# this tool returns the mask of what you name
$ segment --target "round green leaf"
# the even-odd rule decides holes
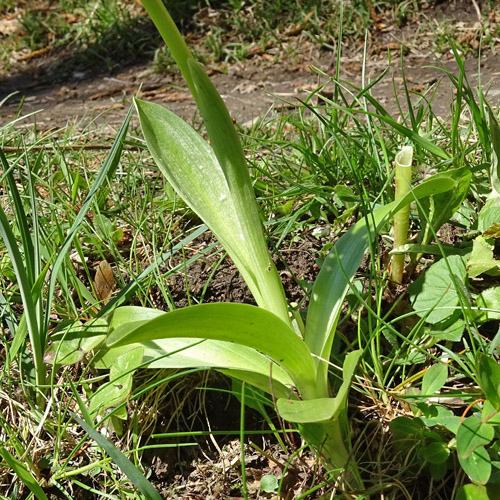
[[[431,464],[441,464],[447,461],[450,453],[447,443],[443,442],[431,442],[429,445],[425,446],[422,452],[422,455],[425,460]]]
[[[445,383],[448,377],[448,366],[445,364],[435,364],[428,369],[424,375],[422,383],[422,395],[432,395],[440,390]]]
[[[480,484],[485,484],[488,480],[492,472],[491,460],[487,451],[484,447],[479,447],[466,458],[459,457],[460,464],[471,480]]]
[[[487,423],[483,423],[479,418],[472,416],[465,419],[459,427],[456,438],[457,440],[457,452],[459,457],[466,458],[470,456],[477,448],[484,446],[490,443],[494,436],[494,427]]]
[[[444,321],[452,315],[459,302],[459,296],[455,284],[455,280],[462,284],[465,278],[466,270],[463,258],[457,255],[452,255],[435,263],[424,273],[407,289],[413,306],[416,312],[420,317],[424,317],[427,322],[432,324]]]
[[[463,469],[473,481],[484,485],[489,479],[492,470],[491,459],[487,450],[483,447],[491,442],[494,436],[494,430],[493,426],[487,423],[483,423],[479,418],[472,416],[463,421],[458,430],[456,438],[457,444],[457,453],[459,461]]]
[[[263,476],[262,477],[260,483],[260,487],[263,492],[267,493],[271,493],[277,489],[278,485],[278,479],[277,477],[273,475],[268,474]]]

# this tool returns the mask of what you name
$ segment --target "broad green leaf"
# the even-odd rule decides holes
[[[121,452],[105,437],[97,431],[88,423],[81,419],[77,415],[72,414],[73,418],[98,445],[111,457],[113,461],[128,478],[138,489],[144,496],[146,500],[161,500],[162,498],[153,486],[144,476],[140,470]]]
[[[484,273],[495,276],[500,275],[500,262],[494,258],[494,243],[482,236],[479,236],[473,240],[473,248],[467,262],[467,273],[471,278]]]
[[[11,454],[4,448],[0,446],[0,455],[5,461],[12,470],[19,478],[28,489],[33,493],[38,500],[48,500],[46,495],[42,488],[31,474],[24,464]]]
[[[391,431],[401,437],[410,436],[421,436],[421,435],[425,428],[425,426],[420,418],[415,418],[411,419],[407,417],[395,417],[389,424]]]
[[[462,487],[459,491],[457,495],[454,500],[497,500],[498,495],[498,491],[492,488],[473,484],[469,484]]]
[[[223,175],[228,193],[219,189],[214,199],[215,203],[230,197],[237,218],[227,220],[226,228],[229,232],[220,232],[210,213],[206,212],[199,204],[194,209],[193,202],[205,188],[204,181],[212,182],[211,177],[220,173],[211,168],[212,162],[204,167],[204,176],[199,171],[201,183],[197,183],[197,177],[191,176],[187,184],[181,185],[173,183],[165,170],[172,167],[168,159],[172,152],[163,150],[164,143],[158,148],[153,147],[160,142],[167,141],[163,119],[167,118],[165,112],[160,120],[157,114],[152,120],[145,103],[136,103],[139,113],[141,124],[150,150],[158,165],[174,188],[199,216],[207,223],[233,259],[260,306],[272,311],[284,321],[288,321],[286,300],[279,276],[269,255],[263,235],[257,206],[243,150],[227,108],[212,82],[201,67],[194,59],[165,7],[157,0],[145,0],[144,5],[170,50],[183,75],[193,95],[205,124],[213,150],[209,148],[216,159],[218,169]],[[228,203],[218,203],[219,209],[218,217],[223,220],[227,215]],[[190,141],[194,131],[190,131],[181,144],[187,144],[186,153],[190,153]],[[196,171],[204,162],[204,156],[198,156],[192,166]],[[189,127],[184,124],[184,131],[176,135],[177,130],[170,129],[174,136],[182,138]],[[195,191],[194,198],[188,195],[193,181]],[[231,238],[233,245],[227,246]],[[155,137],[155,131],[161,135]]]
[[[278,478],[275,476],[270,474],[266,474],[261,477],[260,483],[260,487],[261,491],[263,491],[267,493],[271,493],[277,489],[278,487]]]
[[[98,319],[92,321],[85,325],[79,324],[68,327],[56,335],[63,338],[60,340],[56,340],[47,350],[44,357],[45,362],[49,363],[64,364],[73,364],[82,360],[85,355],[105,340],[108,328],[107,322],[103,319]]]
[[[442,416],[435,419],[430,419],[424,418],[422,419],[425,424],[429,426],[437,425],[441,426],[445,428],[453,434],[457,433],[459,425],[460,425],[461,417],[454,415],[445,415],[447,416]]]
[[[487,400],[500,412],[500,366],[494,358],[483,354],[479,361],[479,384]]]
[[[292,422],[301,423],[319,422],[336,418],[345,410],[348,393],[351,386],[355,371],[358,365],[362,353],[361,349],[350,353],[346,357],[343,366],[343,382],[335,398],[321,398],[309,400],[290,400],[278,399],[277,404],[278,412],[282,418]]]
[[[310,400],[291,400],[279,399],[277,402],[277,408],[279,415],[284,419],[296,423],[309,423],[320,422],[332,419],[333,413],[340,411],[338,406],[333,398],[319,398]]]
[[[233,185],[228,184],[228,171],[231,171],[230,157],[224,165],[224,170],[213,150],[200,135],[179,117],[159,105],[135,100],[142,129],[149,149],[156,163],[171,185],[196,214],[207,224],[235,263],[259,305],[275,313],[285,322],[289,321],[286,301],[281,281],[268,251],[248,173],[239,179],[240,185],[238,189]],[[237,178],[239,174],[233,171],[232,176]]]
[[[295,385],[290,377],[281,367],[274,363],[266,356],[252,348],[227,342],[207,339],[179,338],[170,338],[140,343],[144,349],[144,356],[143,363],[150,368],[214,368],[226,374],[252,384],[264,391],[274,393],[276,397],[289,397],[291,391],[286,388]],[[110,321],[110,331],[120,327],[123,334],[138,328],[141,324],[166,313],[155,309],[132,306],[126,306],[115,310]],[[101,349],[93,361],[94,367],[103,369],[110,368],[117,356],[129,350],[138,343],[107,349]],[[273,387],[270,386],[270,376],[272,372]]]
[[[457,416],[447,416],[442,418],[441,418],[438,424],[445,428],[449,431],[455,434],[459,431],[458,430],[460,423],[461,417]]]
[[[165,314],[165,312],[157,309],[135,306],[125,306],[116,309],[112,314],[109,323],[110,332],[111,331],[119,327],[125,326],[135,322],[145,322]]]
[[[212,368],[256,386],[265,391],[274,393],[276,397],[290,397],[290,390],[286,387],[292,387],[295,383],[285,371],[266,356],[249,347],[222,341],[204,339],[182,338],[171,338],[143,342],[139,344],[130,344],[118,347],[106,348],[101,347],[92,361],[93,366],[98,369],[111,369],[117,357],[140,345],[144,350],[143,365],[152,368]],[[165,314],[165,312],[153,309],[133,306],[125,306],[115,310],[111,317],[109,327],[111,331],[119,327],[123,334],[134,330],[151,319]],[[274,384],[270,385],[270,373]]]
[[[408,292],[412,305],[416,312],[420,317],[424,317],[427,322],[433,324],[441,322],[452,316],[455,311],[455,307],[459,304],[459,296],[455,284],[454,279],[463,284],[466,272],[463,258],[455,255],[444,258],[435,263],[428,269],[408,288]],[[451,275],[449,269],[451,269]]]
[[[175,310],[141,324],[131,330],[129,326],[120,327],[111,332],[107,340],[108,346],[117,346],[126,344],[176,338],[207,339],[227,342],[248,347],[268,356],[289,374],[303,398],[308,399],[325,396],[318,389],[315,383],[316,375],[316,366],[305,344],[289,326],[269,311],[246,304],[215,303],[198,305],[187,308]],[[269,366],[261,375],[269,376]]]
[[[490,443],[494,436],[494,428],[493,426],[483,422],[474,415],[465,419],[460,426],[456,435],[457,449],[457,454],[462,467],[472,480],[483,485],[488,481],[492,469],[491,460],[487,451],[484,446]]]
[[[439,464],[443,463],[447,461],[450,455],[450,450],[446,442],[433,441],[422,449],[422,457],[428,462],[432,464]]]
[[[466,457],[458,457],[461,466],[471,480],[480,484],[485,484],[491,476],[492,469],[491,460],[487,450],[483,447],[478,447],[471,454]]]
[[[421,417],[423,422],[430,427],[434,425],[438,424],[440,419],[445,417],[455,415],[451,409],[447,408],[440,404],[428,404],[428,401],[422,402],[416,403],[416,405],[423,413],[424,417]]]
[[[133,375],[136,369],[141,365],[143,357],[143,347],[137,347],[124,353],[115,359],[115,361],[110,370],[109,377],[109,381],[93,394],[90,404],[89,413],[94,414],[97,412],[101,412],[106,409],[117,405],[123,402],[131,392]]]
[[[338,240],[326,258],[314,284],[307,315],[305,341],[310,351],[324,359],[329,359],[336,326],[346,293],[349,289],[350,281],[358,269],[371,241],[376,236],[377,230],[392,214],[411,201],[453,189],[456,184],[452,177],[435,180],[431,177],[415,187],[411,192],[398,203],[392,203],[374,210],[369,216],[359,221],[345,234]],[[322,391],[326,391],[327,365],[323,363],[318,368],[318,384],[323,386]]]
[[[494,436],[494,427],[481,421],[481,419],[474,416],[464,419],[457,432],[457,450],[458,456],[464,458],[470,455],[475,450],[490,443]]]
[[[448,366],[445,364],[435,364],[428,369],[424,375],[422,382],[422,395],[432,395],[440,390],[447,380],[448,376]]]
[[[448,470],[448,461],[443,461],[443,462],[431,464],[429,467],[429,471],[432,478],[436,481],[443,479],[446,474]]]
[[[456,311],[451,317],[444,321],[433,324],[434,325],[425,326],[424,330],[425,334],[432,336],[435,340],[443,340],[455,342],[459,342],[462,338],[465,328],[465,323],[462,317],[461,311]]]
[[[500,319],[500,287],[493,287],[485,290],[476,298],[476,306],[485,310],[476,311],[475,321],[483,322]]]

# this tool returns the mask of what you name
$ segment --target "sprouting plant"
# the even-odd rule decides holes
[[[411,191],[412,175],[412,166],[413,148],[408,146],[403,148],[396,156],[395,161],[395,200],[398,201],[406,196]],[[397,248],[407,243],[409,225],[410,205],[407,205],[394,215],[394,248]],[[405,253],[393,255],[391,267],[391,278],[396,283],[401,284],[403,280]]]

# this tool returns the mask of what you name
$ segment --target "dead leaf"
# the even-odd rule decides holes
[[[96,272],[94,284],[98,300],[105,304],[108,302],[111,295],[115,287],[115,282],[112,270],[110,264],[106,260],[102,260],[99,265]]]
[[[19,27],[19,22],[17,19],[11,18],[2,18],[4,19],[0,19],[0,35],[3,36],[8,36],[13,34]]]
[[[489,238],[496,238],[496,239],[500,238],[500,223],[495,223],[482,233],[483,236]]]
[[[68,13],[63,13],[59,16],[69,24],[73,24],[77,22],[78,20],[78,19],[74,14]]]

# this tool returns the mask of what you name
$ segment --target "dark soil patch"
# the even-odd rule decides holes
[[[169,277],[167,283],[177,307],[184,307],[194,303],[205,302],[237,302],[255,304],[254,300],[235,265],[228,256],[220,263],[221,253],[217,252],[209,256],[201,258],[193,263],[183,272],[177,273]],[[316,261],[317,252],[321,249],[322,243],[315,238],[307,239],[307,237],[302,241],[288,245],[274,257],[274,261],[281,278],[289,302],[302,303],[307,295],[304,286],[313,282],[319,271]],[[206,233],[194,241],[190,249],[196,253],[215,241],[210,233]],[[175,267],[183,261],[179,257],[170,261],[169,266]]]

